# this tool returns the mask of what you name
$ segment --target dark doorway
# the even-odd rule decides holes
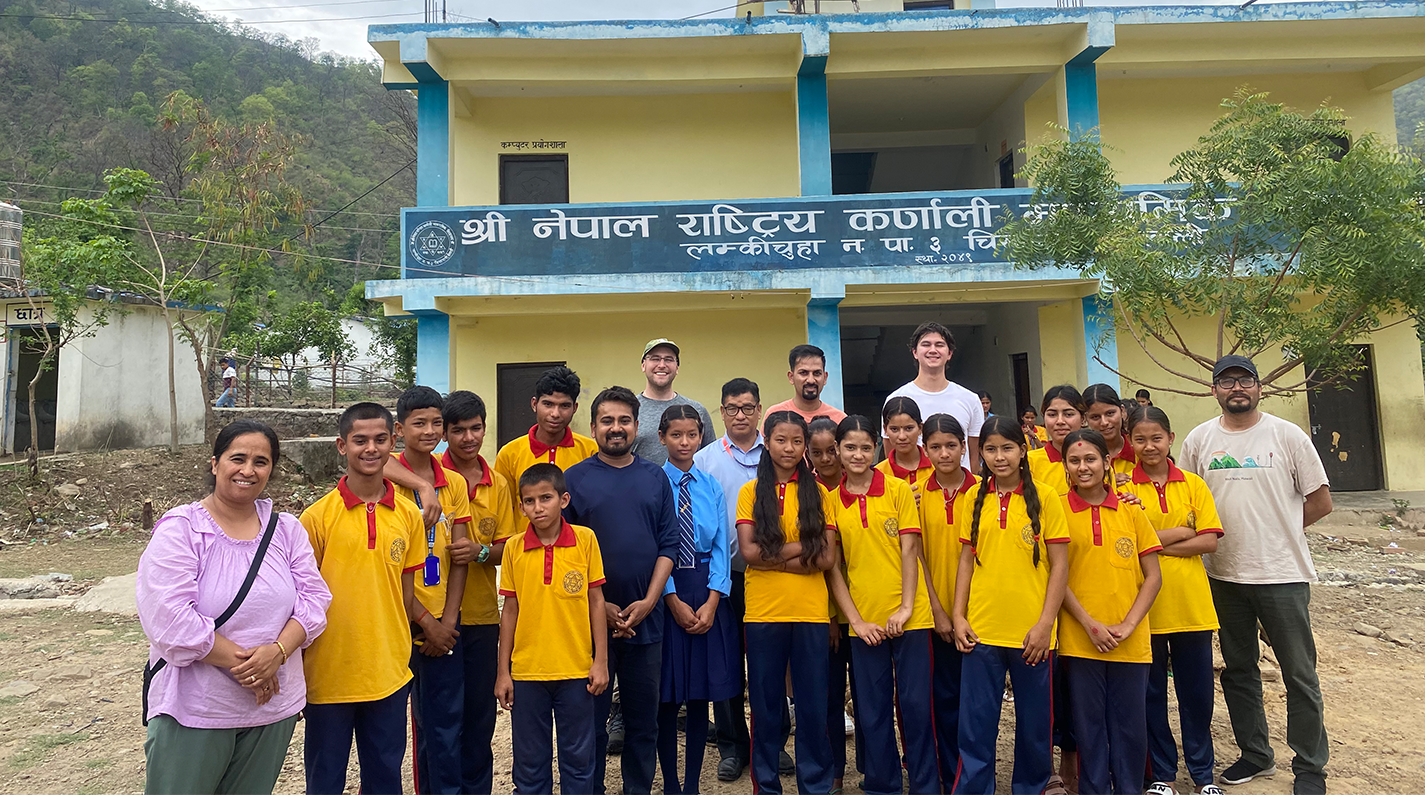
[[[1027,353],[1016,353],[1011,355],[1012,376],[1014,392],[1014,417],[1018,419],[1026,407],[1033,405],[1033,399],[1031,391],[1029,366]]]
[[[498,445],[502,447],[510,441],[526,434],[535,421],[530,399],[534,393],[535,385],[541,375],[548,369],[566,364],[562,361],[537,363],[497,364],[497,394],[498,406],[497,433]]]
[[[1329,478],[1332,491],[1367,491],[1383,489],[1383,470],[1381,460],[1379,425],[1377,415],[1372,351],[1369,345],[1354,346],[1362,368],[1350,379],[1340,384],[1310,387],[1307,395],[1311,437]]]
[[[858,194],[869,193],[876,160],[876,153],[871,152],[832,153],[832,192],[836,195]]]
[[[569,202],[568,155],[500,155],[500,181],[499,188],[501,204],[560,204]]]
[[[998,166],[999,188],[1015,188],[1014,156],[1013,153],[1009,153],[998,161]]]
[[[30,384],[38,370],[44,345],[40,331],[11,329],[10,340],[15,350],[14,385],[15,402],[12,411],[14,422],[13,449],[17,452],[23,452],[31,446],[31,422],[29,402]],[[42,451],[54,450],[55,445],[58,371],[58,358],[50,362],[50,368],[41,375],[35,389],[38,438],[38,448]]]

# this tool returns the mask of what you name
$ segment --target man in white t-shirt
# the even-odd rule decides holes
[[[1332,503],[1327,475],[1309,436],[1295,424],[1258,410],[1261,389],[1255,364],[1245,356],[1222,356],[1213,369],[1213,392],[1224,413],[1192,429],[1182,443],[1179,467],[1203,477],[1213,495],[1224,532],[1214,553],[1203,555],[1220,624],[1219,637],[1225,665],[1221,683],[1241,758],[1221,773],[1224,784],[1239,784],[1276,771],[1264,708],[1259,664],[1258,623],[1275,651],[1287,693],[1287,741],[1293,752],[1294,792],[1303,795],[1325,793],[1325,768],[1329,753],[1309,610],[1310,586],[1317,578],[1303,529],[1331,513]]]
[[[979,469],[979,434],[984,421],[984,410],[976,393],[948,380],[946,370],[955,350],[955,342],[952,334],[948,328],[936,322],[926,322],[917,327],[910,340],[910,350],[920,369],[916,379],[891,392],[886,399],[902,396],[912,398],[920,411],[922,421],[937,413],[949,414],[958,420],[967,437],[963,462],[973,473]]]
[[[237,375],[234,365],[234,360],[230,358],[224,358],[219,362],[224,367],[221,377],[224,390],[215,403],[215,407],[235,407],[235,390]]]

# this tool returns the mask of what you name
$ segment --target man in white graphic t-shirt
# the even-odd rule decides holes
[[[1183,441],[1178,466],[1203,477],[1212,493],[1224,531],[1215,552],[1203,556],[1220,625],[1219,636],[1225,667],[1221,675],[1222,690],[1241,757],[1221,773],[1223,784],[1238,784],[1277,772],[1263,702],[1258,635],[1259,623],[1279,662],[1287,698],[1287,743],[1293,752],[1294,794],[1307,795],[1325,794],[1325,768],[1329,752],[1309,609],[1311,583],[1317,580],[1304,529],[1332,512],[1332,501],[1326,472],[1308,434],[1291,422],[1258,410],[1261,388],[1255,363],[1243,356],[1228,355],[1215,362],[1212,388],[1223,414],[1194,428]]]
[[[950,329],[936,322],[926,322],[917,327],[910,340],[910,350],[918,365],[920,371],[915,379],[892,392],[886,399],[903,396],[914,400],[920,411],[922,422],[933,414],[944,413],[955,417],[967,436],[962,465],[977,473],[979,466],[979,450],[978,439],[984,420],[984,410],[977,394],[949,380],[946,375],[946,369],[955,351],[955,342]]]

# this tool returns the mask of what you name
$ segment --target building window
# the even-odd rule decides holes
[[[905,11],[942,10],[954,10],[955,6],[954,0],[905,0],[903,7]]]
[[[496,365],[497,393],[497,443],[501,447],[512,440],[526,434],[536,420],[530,399],[534,394],[536,382],[545,371],[556,366],[565,365],[562,360],[536,363],[501,363]]]
[[[1009,153],[998,161],[998,174],[999,188],[1012,188],[1016,187],[1015,181],[1014,158],[1013,153]]]
[[[499,188],[501,204],[560,204],[569,202],[568,155],[500,155],[500,183]]]
[[[871,193],[871,186],[876,160],[876,152],[849,152],[847,153],[833,153],[831,158],[832,172],[832,192],[836,195]]]

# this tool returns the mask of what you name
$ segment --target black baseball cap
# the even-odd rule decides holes
[[[1255,364],[1247,357],[1233,354],[1221,357],[1215,364],[1213,370],[1213,378],[1215,379],[1228,369],[1237,368],[1245,370],[1254,377],[1260,377]]]

